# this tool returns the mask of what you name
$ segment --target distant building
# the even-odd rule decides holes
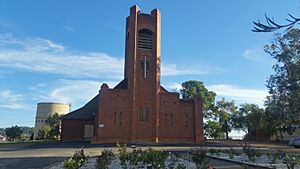
[[[44,103],[39,103],[37,104],[37,108],[35,120],[34,137],[32,138],[37,139],[39,129],[40,130],[46,124],[47,120],[47,118],[51,116],[56,113],[60,115],[63,115],[69,113],[70,109],[70,104],[58,103],[46,102],[42,102]]]
[[[160,61],[161,55],[160,51],[161,47],[161,22],[160,11],[157,9],[152,10],[151,14],[142,13],[137,6],[133,6],[130,10],[130,15],[126,19],[125,68],[124,78],[115,88],[110,88],[105,84],[102,85],[98,95],[84,106],[62,117],[62,133],[61,137],[62,141],[72,141],[91,140],[92,143],[115,143],[119,142],[128,143],[140,142],[147,143],[153,142],[166,143],[204,143],[203,126],[203,114],[202,110],[203,106],[202,99],[197,97],[190,100],[184,100],[179,98],[179,94],[174,92],[170,92],[163,88],[160,83],[161,67]]]

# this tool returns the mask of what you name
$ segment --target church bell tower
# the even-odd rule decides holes
[[[130,124],[129,134],[133,142],[144,141],[148,142],[158,141],[158,126],[159,122],[158,117],[159,112],[160,72],[160,47],[161,32],[160,30],[161,26],[160,11],[157,9],[152,10],[150,14],[141,13],[139,8],[135,5],[130,8],[130,15],[126,19],[125,67],[124,74],[125,77],[128,81],[128,89],[130,94],[129,101],[132,111],[129,118]]]

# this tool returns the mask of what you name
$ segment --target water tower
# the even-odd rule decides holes
[[[70,104],[60,103],[47,102],[37,103],[37,108],[35,120],[34,137],[32,138],[36,139],[37,137],[38,132],[42,127],[46,125],[47,119],[49,117],[56,113],[60,115],[63,115],[69,113],[70,109]]]

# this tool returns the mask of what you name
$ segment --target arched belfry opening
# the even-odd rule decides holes
[[[147,29],[141,29],[140,31],[139,29],[138,36],[138,47],[139,49],[148,50],[152,50],[153,42],[153,32],[151,30]]]

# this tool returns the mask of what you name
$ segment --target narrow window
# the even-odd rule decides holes
[[[172,119],[172,113],[170,113],[170,127],[172,127],[172,121],[173,117]]]
[[[145,108],[145,117],[144,118],[147,123],[149,120],[149,108],[147,108],[149,107]]]
[[[117,117],[117,113],[115,111],[114,113],[114,127],[116,127]]]
[[[122,112],[120,112],[119,123],[120,127],[122,124]]]
[[[186,122],[185,127],[188,128],[188,115],[186,113],[185,118],[185,124]]]
[[[169,126],[166,124],[168,124],[167,117],[167,113],[165,113],[165,127]]]
[[[147,107],[140,107],[139,112],[139,121],[142,122],[148,122],[149,120],[149,108]]]
[[[139,112],[139,121],[142,122],[143,122],[143,109],[144,108],[140,107]]]

